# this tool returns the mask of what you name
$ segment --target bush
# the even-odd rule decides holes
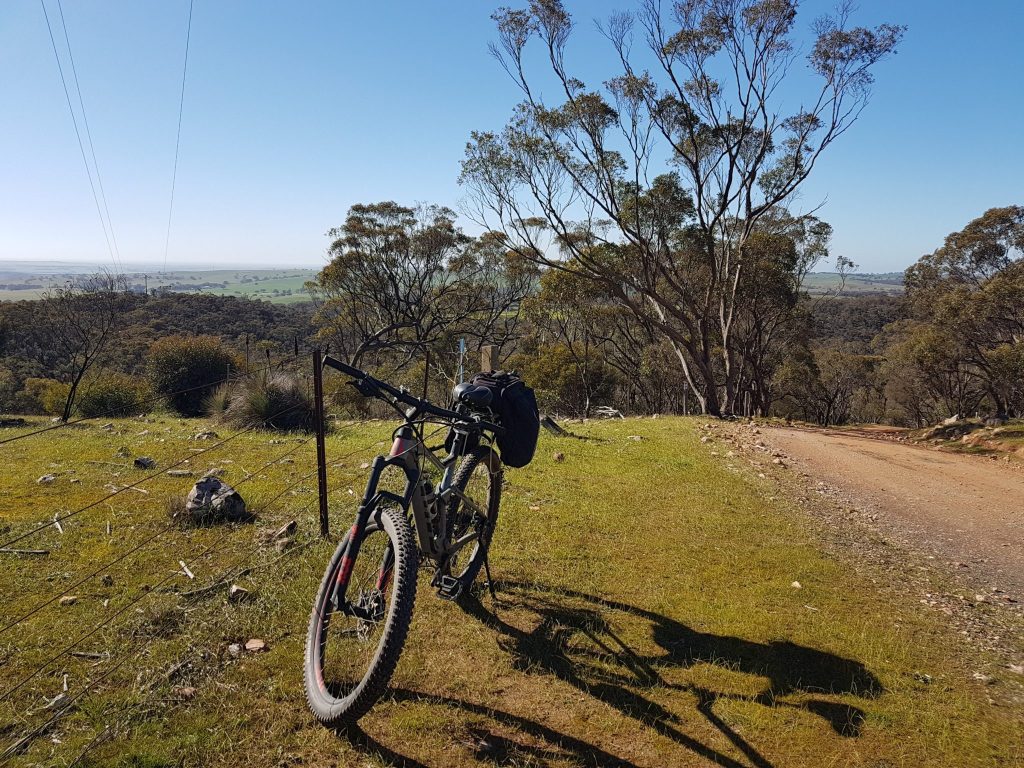
[[[283,430],[296,429],[311,430],[314,423],[313,403],[303,382],[293,375],[281,372],[259,374],[249,378],[233,389],[222,419],[238,427],[262,426],[266,428]]]
[[[23,388],[17,394],[15,400],[15,410],[23,413],[61,415],[69,392],[69,386],[53,379],[41,378],[27,378],[24,383]]]
[[[147,374],[155,393],[166,396],[169,404],[175,411],[184,416],[196,416],[202,414],[204,402],[232,371],[238,370],[238,363],[235,357],[216,337],[199,335],[193,337],[171,336],[158,340],[150,346],[147,361]]]
[[[18,391],[18,383],[17,378],[13,372],[5,368],[0,368],[0,413],[9,413],[14,412],[17,406],[17,402],[16,395]]]
[[[218,387],[204,400],[203,407],[203,411],[209,416],[216,419],[223,419],[230,404],[233,392],[231,384],[223,384]]]
[[[85,384],[77,399],[77,410],[82,416],[89,417],[109,415],[114,416],[127,416],[139,413],[144,407],[145,402],[151,395],[151,391],[146,381],[121,373],[108,373]]]

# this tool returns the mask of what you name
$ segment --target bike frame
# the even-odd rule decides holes
[[[348,545],[342,558],[335,588],[335,604],[344,611],[358,616],[360,609],[345,600],[352,568],[366,534],[366,528],[381,505],[390,502],[400,506],[407,517],[411,510],[421,554],[441,564],[477,538],[476,533],[468,532],[450,544],[444,539],[447,528],[447,510],[451,496],[456,496],[473,512],[486,518],[486,512],[474,501],[454,486],[453,481],[459,455],[453,453],[441,460],[424,443],[413,423],[407,422],[396,431],[390,455],[375,457],[370,468],[370,475],[353,524],[348,533]],[[407,480],[402,496],[378,488],[382,474],[391,466],[400,469]],[[442,481],[436,490],[428,491],[421,465],[424,459],[442,472]],[[376,586],[383,590],[388,584],[393,566],[393,552],[389,549],[380,570]]]
[[[393,399],[384,399],[404,415],[404,422],[396,431],[389,456],[376,456],[370,465],[370,475],[353,524],[349,530],[347,543],[337,575],[333,600],[336,608],[348,614],[367,619],[362,608],[347,602],[346,595],[353,566],[373,516],[386,502],[398,505],[407,517],[411,510],[421,555],[434,560],[442,568],[448,559],[478,537],[469,531],[454,542],[446,542],[448,504],[454,494],[474,513],[486,519],[486,512],[454,485],[456,465],[463,452],[453,448],[443,460],[424,444],[422,433],[425,415],[434,415],[451,421],[456,433],[456,445],[464,444],[472,427],[485,439],[491,439],[481,428],[500,429],[494,425],[474,420],[462,413],[439,408],[376,380],[361,371],[326,356],[323,363],[357,378],[357,389],[362,382],[369,382],[366,394],[379,394],[372,389],[381,389]],[[404,473],[406,481],[402,496],[378,488],[384,471],[394,466]],[[390,547],[380,567],[376,587],[382,590],[386,588],[393,572],[394,555]],[[422,467],[425,461],[443,473],[438,489],[429,489]],[[399,402],[412,406],[405,412],[397,406]]]

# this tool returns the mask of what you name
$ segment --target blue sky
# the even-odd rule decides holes
[[[324,264],[325,230],[341,223],[350,204],[387,199],[436,202],[456,207],[463,194],[456,181],[465,143],[472,129],[500,129],[519,94],[486,50],[494,32],[489,16],[500,3],[467,0],[372,3],[195,0],[169,264],[313,266]],[[857,23],[899,22],[911,27],[898,55],[879,66],[873,100],[855,127],[827,154],[799,200],[807,209],[825,201],[818,214],[835,227],[833,252],[851,258],[864,271],[901,270],[989,207],[1023,202],[1024,152],[1021,145],[1024,3],[1002,0],[971,4],[942,0],[893,3],[863,0],[854,16]],[[163,258],[188,1],[61,0],[122,262],[160,264]],[[0,260],[109,261],[38,0],[1,0],[0,22]],[[615,74],[607,44],[592,31],[590,20],[630,6],[629,0],[568,0],[580,28],[569,55],[593,82]],[[831,3],[805,1],[797,23],[802,33]],[[59,45],[63,42],[55,0],[46,0]]]

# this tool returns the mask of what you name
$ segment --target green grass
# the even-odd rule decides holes
[[[190,462],[197,471],[219,464],[232,484],[294,447],[294,464],[280,463],[238,487],[259,513],[257,524],[173,531],[111,570],[111,587],[97,579],[77,589],[75,605],[51,606],[0,638],[0,678],[5,688],[139,594],[147,597],[81,646],[111,659],[63,658],[0,706],[0,734],[5,745],[49,715],[38,708],[60,693],[67,673],[69,694],[129,657],[57,727],[29,744],[13,765],[67,765],[107,726],[111,728],[80,764],[95,766],[488,765],[960,766],[1015,765],[1024,759],[1020,711],[988,703],[988,693],[1007,687],[1006,678],[986,687],[970,678],[984,661],[915,599],[878,592],[869,569],[823,554],[803,514],[753,473],[730,468],[697,441],[695,420],[665,418],[574,425],[588,440],[542,438],[537,460],[526,470],[510,470],[491,562],[501,586],[497,605],[486,594],[466,609],[436,599],[422,574],[414,623],[389,695],[348,735],[317,728],[305,707],[301,684],[302,649],[310,605],[331,545],[317,541],[313,479],[273,505],[267,502],[290,482],[312,469],[313,448],[292,435],[250,434]],[[63,430],[0,447],[11,470],[0,475],[4,540],[62,508],[74,508],[143,473],[87,461],[120,462],[118,447],[165,462],[210,444],[185,439],[207,425],[167,418],[150,423],[118,420],[114,434],[92,427]],[[193,480],[162,478],[146,485],[149,496],[130,491],[22,544],[52,550],[44,557],[1,555],[4,623],[124,551],[166,522],[167,498],[185,493]],[[341,426],[328,440],[329,458],[359,452],[331,470],[333,530],[347,526],[374,442],[386,440],[391,424]],[[212,583],[235,564],[262,566],[234,580],[252,591],[253,600],[229,604],[223,590],[188,600],[179,593]],[[256,531],[293,518],[299,519],[298,546],[284,555],[257,543]],[[268,641],[269,652],[234,659],[226,647],[255,636]],[[177,591],[143,591],[179,569],[183,558],[197,578],[172,577]],[[224,536],[224,547],[204,558],[195,554]],[[45,473],[61,473],[51,486],[35,483]]]

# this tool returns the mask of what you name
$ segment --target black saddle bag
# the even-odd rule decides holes
[[[493,397],[491,407],[505,431],[496,439],[502,463],[513,468],[525,467],[531,462],[536,450],[540,427],[540,417],[534,392],[515,372],[492,371],[479,373],[472,378],[471,383],[491,389]]]

